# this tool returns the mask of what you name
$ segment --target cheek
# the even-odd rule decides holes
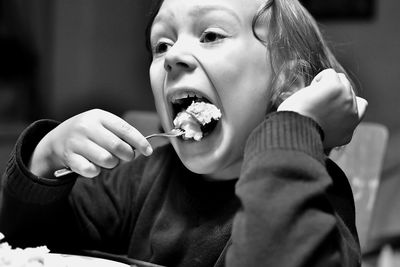
[[[152,91],[155,105],[157,111],[160,117],[162,125],[163,125],[164,129],[167,129],[168,123],[168,117],[166,105],[164,98],[164,94],[163,92],[164,88],[164,84],[165,74],[163,66],[161,70],[159,64],[155,64],[153,63],[150,67],[149,72]]]
[[[159,64],[157,64],[153,63],[150,67],[149,72],[151,87],[153,94],[154,99],[156,103],[156,105],[159,105],[163,98],[163,90],[164,76],[163,71],[161,71]]]
[[[157,89],[157,78],[159,74],[158,75],[157,66],[155,63],[152,63],[150,66],[149,70],[149,74],[151,86],[153,92],[154,94]]]
[[[270,91],[272,76],[272,69],[270,66],[268,54],[264,46],[253,44],[247,52],[240,55],[231,55],[236,60],[231,60],[229,64],[225,65],[225,69],[223,65],[213,66],[215,70],[219,69],[224,69],[220,76],[219,75],[216,87],[221,98],[230,125],[237,131],[242,131],[239,138],[246,138],[249,132],[259,124],[264,118],[269,108],[270,98]],[[241,130],[243,126],[249,130]]]
[[[251,93],[255,90],[255,94],[266,94],[266,90],[268,90],[270,86],[272,74],[272,69],[268,51],[264,45],[257,40],[252,40],[247,42],[238,42],[236,46],[232,46],[230,49],[226,49],[214,57],[219,59],[207,64],[212,70],[209,73],[213,81],[216,88],[223,90],[222,94],[242,94],[244,89]],[[238,53],[238,51],[246,51],[242,52]]]
[[[235,67],[228,69],[220,75],[220,79],[216,83],[216,87],[223,103],[232,103],[236,106],[251,109],[260,109],[259,106],[262,105],[262,107],[266,109],[270,99],[270,90],[272,77],[270,68],[269,68],[265,60],[251,61],[244,62],[247,60],[240,60],[241,64],[238,63],[239,68]]]

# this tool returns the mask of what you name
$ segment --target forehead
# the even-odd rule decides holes
[[[213,11],[227,12],[241,20],[245,20],[252,19],[255,14],[261,5],[265,0],[164,0],[157,15],[156,16],[154,22],[161,20],[168,19],[174,19],[179,16],[184,16],[188,15],[194,18]]]

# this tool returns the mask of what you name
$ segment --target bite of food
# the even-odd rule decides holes
[[[221,111],[213,104],[202,101],[193,101],[187,108],[183,108],[176,116],[173,122],[175,127],[175,128],[179,128],[185,131],[185,134],[181,137],[185,140],[194,139],[195,141],[199,141],[205,136],[211,132],[216,126],[217,122],[221,117]]]

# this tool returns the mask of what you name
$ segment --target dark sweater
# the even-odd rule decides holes
[[[228,181],[207,181],[200,175],[192,173],[184,167],[170,145],[159,148],[148,158],[142,157],[109,171],[103,171],[101,175],[93,179],[78,178],[73,175],[59,179],[47,179],[34,176],[28,171],[26,164],[35,146],[43,136],[58,124],[50,121],[38,121],[21,134],[4,175],[0,203],[0,229],[12,244],[18,246],[33,246],[44,244],[55,250],[95,249],[115,253],[124,253],[133,258],[170,266],[361,266],[360,250],[355,225],[354,203],[350,186],[343,172],[324,155],[319,127],[313,120],[291,112],[271,113],[263,123],[252,132],[245,147],[244,161],[239,179]]]

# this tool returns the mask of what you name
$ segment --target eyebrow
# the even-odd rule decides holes
[[[219,5],[208,5],[206,6],[194,6],[193,10],[189,11],[189,15],[193,17],[200,17],[205,15],[210,12],[217,11],[223,11],[228,13],[233,17],[239,22],[241,22],[240,17],[231,9],[227,7]],[[175,17],[173,13],[166,13],[168,14],[164,14],[158,15],[156,16],[153,22],[153,24],[155,24],[160,21],[173,19]]]
[[[196,17],[200,17],[205,15],[210,12],[215,11],[223,11],[228,13],[232,16],[239,22],[241,21],[238,15],[231,9],[227,7],[219,5],[209,5],[207,6],[195,6],[193,10],[188,14],[191,16]]]

